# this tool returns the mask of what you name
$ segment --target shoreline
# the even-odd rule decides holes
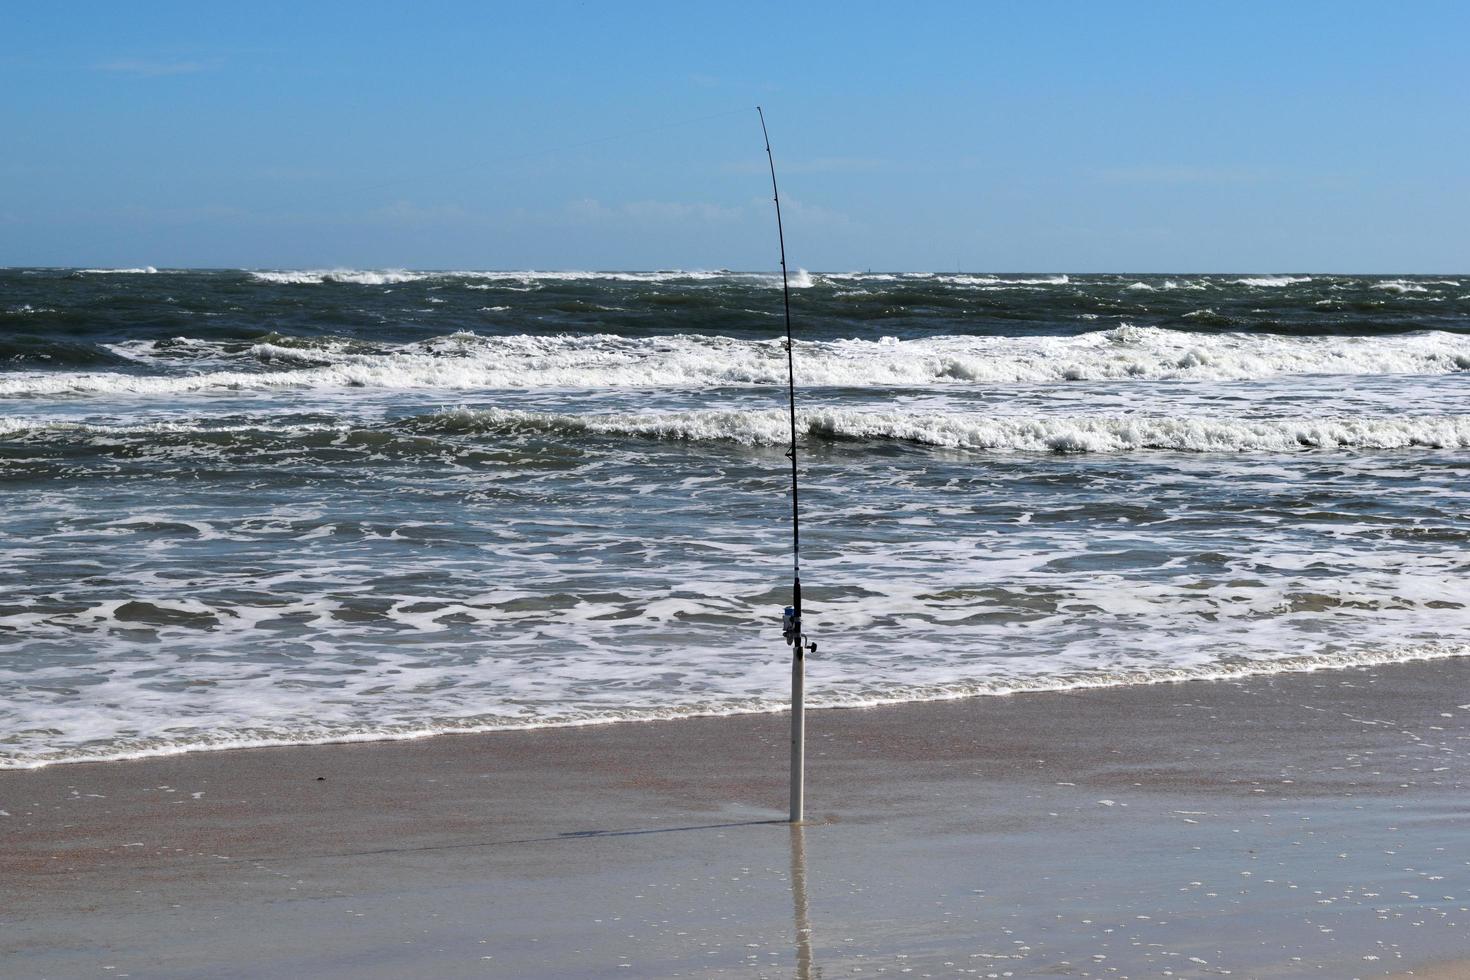
[[[0,890],[0,961],[8,975],[213,976],[708,976],[816,976],[816,971],[953,975],[964,968],[1029,977],[1120,976],[1436,976],[1470,954],[1470,821],[1463,809],[1470,778],[1470,659],[1454,658],[1191,683],[1101,688],[815,712],[808,718],[808,823],[794,832],[783,823],[787,717],[773,713],[383,741],[230,750],[0,772]]]
[[[906,689],[908,693],[880,694],[847,703],[823,703],[820,690],[812,696],[809,682],[807,712],[896,707],[1000,697],[1161,686],[1202,682],[1226,682],[1258,678],[1470,658],[1470,644],[1427,643],[1357,654],[1303,655],[1263,661],[1243,661],[1192,666],[1127,669],[1095,678],[1084,675],[1026,681],[967,682],[955,686],[939,685]],[[644,716],[555,720],[521,725],[471,724],[456,728],[451,722],[400,732],[345,733],[313,740],[276,738],[226,740],[218,743],[178,744],[72,758],[32,759],[12,765],[0,764],[0,774],[74,765],[132,762],[208,753],[415,741],[450,736],[474,736],[525,733],[553,730],[783,714],[790,710],[787,704],[779,703],[764,707],[644,709]]]

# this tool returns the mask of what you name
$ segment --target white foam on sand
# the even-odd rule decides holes
[[[283,705],[264,677],[232,678],[216,692],[216,713],[205,726],[189,730],[168,715],[155,719],[156,734],[139,733],[138,715],[99,705],[77,706],[65,723],[72,737],[98,736],[95,742],[19,755],[0,748],[0,770],[36,769],[56,764],[117,761],[231,749],[418,739],[432,736],[726,716],[784,711],[790,704],[778,694],[655,706],[593,707],[559,713],[527,714],[512,707],[489,713],[479,711],[461,716],[354,724],[329,706],[305,715],[302,705]],[[1470,656],[1470,645],[1426,644],[1376,650],[1296,655],[1250,661],[1153,666],[1139,665],[1055,673],[1000,672],[996,676],[932,683],[872,683],[860,692],[810,688],[807,699],[808,709],[847,708],[1030,693],[1045,693],[1197,681],[1236,680],[1255,676],[1408,663]],[[413,682],[433,686],[440,682],[418,670]],[[135,734],[120,736],[110,726],[122,723]],[[187,675],[201,673],[178,664],[172,669]],[[289,721],[289,728],[274,728],[272,723]],[[106,686],[117,697],[117,684]]]

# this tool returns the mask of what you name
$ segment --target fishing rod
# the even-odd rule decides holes
[[[802,822],[804,811],[804,660],[806,653],[816,651],[817,647],[802,631],[802,604],[800,576],[798,470],[794,370],[794,347],[790,305],[790,292],[779,197],[772,151],[762,109],[757,106],[770,169],[780,249],[786,336],[785,347],[788,363],[788,400],[790,431],[790,443],[786,456],[791,460],[791,497],[793,576],[792,605],[785,608],[783,619],[783,637],[792,650],[792,691],[790,763],[790,823]]]

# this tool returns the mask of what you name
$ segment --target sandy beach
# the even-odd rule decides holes
[[[1464,811],[1470,721],[1470,660],[811,713],[808,824],[795,832],[782,822],[786,717],[764,715],[361,744],[219,752],[0,773],[3,973],[8,977],[447,977],[908,976],[1127,977],[1467,976],[1454,962],[1470,953],[1470,819]]]

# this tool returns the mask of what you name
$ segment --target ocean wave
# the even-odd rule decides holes
[[[534,282],[539,281],[564,282],[599,281],[641,283],[656,283],[680,281],[705,281],[722,278],[769,278],[769,274],[743,274],[720,270],[595,271],[591,270],[526,270],[522,271],[462,271],[441,273],[447,277],[494,281]]]
[[[1234,282],[1238,284],[1257,287],[1281,287],[1313,281],[1311,277],[1277,276],[1260,276],[1256,277],[1246,277],[1235,279]]]
[[[961,274],[947,275],[928,274],[938,282],[946,284],[989,287],[996,286],[1029,286],[1066,285],[1070,283],[1070,277],[1064,274],[1037,277],[1005,278],[987,275],[978,276]],[[891,279],[895,277],[870,274],[868,275],[854,275],[853,278],[869,280]]]
[[[158,274],[159,270],[151,265],[146,267],[120,268],[93,268],[76,270],[80,273],[85,274],[113,275],[128,274]]]
[[[1400,294],[1411,293],[1424,293],[1429,291],[1426,286],[1401,280],[1392,280],[1375,283],[1373,288],[1396,292]]]
[[[461,332],[422,342],[361,351],[345,345],[287,347],[278,341],[248,347],[244,369],[177,375],[61,372],[0,377],[0,396],[39,396],[89,393],[155,395],[204,390],[260,390],[290,386],[309,388],[367,387],[388,389],[683,388],[786,384],[786,358],[780,340],[752,341],[701,335],[631,338],[608,334],[486,337]],[[875,387],[1069,382],[1099,380],[1244,380],[1292,375],[1444,374],[1470,369],[1470,337],[1440,332],[1365,338],[1301,337],[1234,334],[1203,335],[1127,326],[1071,337],[965,337],[797,342],[797,381],[804,386]],[[298,365],[290,370],[260,370],[282,364]]]
[[[274,284],[298,284],[317,285],[325,283],[368,285],[385,285],[432,280],[471,280],[464,285],[472,289],[490,289],[507,284],[530,286],[559,282],[615,282],[656,284],[670,282],[700,282],[723,278],[779,285],[779,274],[761,273],[735,273],[724,270],[595,271],[575,270],[523,270],[501,271],[449,270],[408,270],[402,269],[370,270],[335,268],[308,270],[245,270],[255,281]],[[796,288],[812,284],[811,274],[799,268],[791,274],[791,285]]]
[[[61,340],[49,340],[24,335],[0,339],[0,365],[19,365],[24,367],[51,370],[66,368],[97,368],[128,365],[130,359],[104,347]],[[37,313],[50,312],[38,309]]]
[[[848,441],[892,441],[939,448],[1001,453],[1108,454],[1154,451],[1201,453],[1291,452],[1315,449],[1470,449],[1470,415],[1309,417],[1272,419],[1156,415],[995,415],[949,411],[883,411],[825,408],[798,413],[798,431],[809,440],[837,443]],[[782,410],[702,410],[655,413],[566,413],[463,407],[366,426],[349,422],[227,425],[185,422],[114,425],[17,417],[0,418],[0,436],[11,438],[98,437],[110,444],[128,437],[152,440],[167,437],[245,447],[267,440],[313,440],[334,452],[354,445],[377,452],[396,436],[464,436],[494,438],[536,433],[574,438],[587,436],[762,446],[785,446],[790,433],[787,415]],[[431,444],[405,446],[403,451],[438,454],[441,447]]]
[[[1384,449],[1419,448],[1470,448],[1470,416],[1408,416],[1277,419],[1147,416],[997,416],[958,412],[886,412],[832,408],[798,413],[798,429],[808,437],[823,440],[890,440],[945,448],[1006,452],[1071,453],[1121,453],[1146,450],[1193,452],[1280,452],[1328,448]],[[780,411],[696,411],[658,414],[624,413],[590,415],[493,409],[457,409],[404,423],[415,431],[506,432],[529,430],[687,441],[723,441],[746,445],[784,445],[789,438],[787,415]]]
[[[539,287],[553,283],[607,282],[640,284],[697,283],[715,280],[780,287],[780,273],[724,270],[668,270],[646,271],[586,270],[364,270],[339,268],[307,270],[244,270],[256,281],[275,284],[307,284],[340,283],[379,285],[426,280],[463,280],[468,289]],[[1072,281],[1066,274],[1013,277],[924,272],[906,273],[815,273],[803,268],[791,270],[787,284],[792,288],[809,288],[816,285],[839,286],[845,283],[934,283],[941,286],[996,287],[1035,287],[1067,285]]]
[[[328,270],[306,270],[250,271],[250,275],[257,281],[276,284],[310,284],[339,283],[365,285],[381,285],[405,283],[431,278],[433,274],[400,270],[368,270],[332,269]]]
[[[394,718],[373,723],[345,719],[308,721],[304,716],[288,726],[226,722],[188,730],[173,715],[161,715],[155,734],[118,736],[99,742],[26,752],[0,748],[0,770],[37,769],[59,764],[118,761],[208,751],[318,744],[416,740],[439,735],[503,732],[781,712],[790,708],[784,697],[737,696],[662,704],[639,704],[527,712],[511,704],[502,714],[479,710],[459,715]],[[1360,669],[1470,656],[1470,644],[1429,643],[1397,647],[1185,664],[1127,665],[1050,673],[1008,673],[927,683],[866,683],[857,690],[808,688],[806,707],[815,710],[888,705],[1225,680],[1329,670]],[[88,719],[95,726],[103,712]]]

